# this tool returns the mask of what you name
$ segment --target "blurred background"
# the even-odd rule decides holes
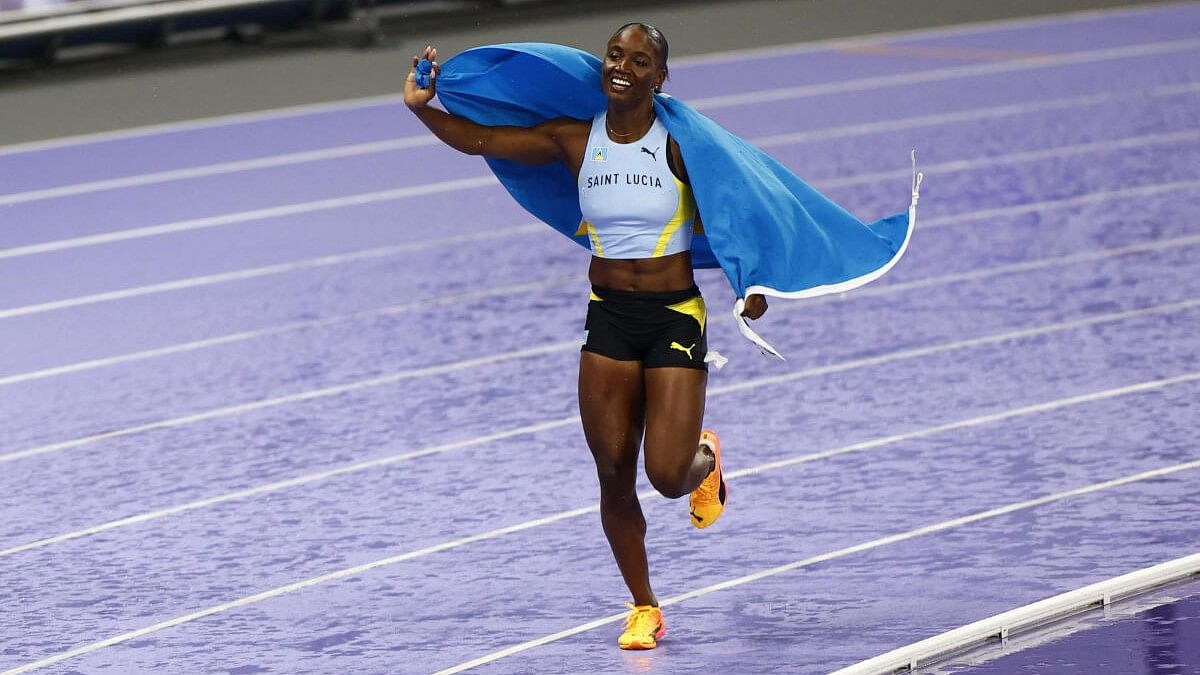
[[[852,36],[1155,2],[1129,0],[779,0],[629,2],[622,0],[498,0],[467,2],[432,0],[0,0],[0,145],[291,106],[397,93],[413,53],[429,42],[437,45],[443,59],[475,45],[512,41],[552,41],[597,51],[615,27],[634,19],[658,25],[670,40],[672,59],[693,55]]]

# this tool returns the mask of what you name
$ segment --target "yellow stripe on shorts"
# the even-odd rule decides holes
[[[692,317],[698,322],[702,335],[705,329],[706,317],[706,307],[702,297],[698,295],[678,303],[666,306],[666,308]]]

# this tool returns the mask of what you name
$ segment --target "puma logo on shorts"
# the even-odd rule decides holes
[[[695,348],[696,344],[694,342],[691,346],[687,347],[682,346],[679,342],[672,341],[669,348],[683,352],[687,355],[689,359],[693,359],[691,351]]]

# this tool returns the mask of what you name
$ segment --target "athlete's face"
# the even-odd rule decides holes
[[[630,27],[613,36],[608,44],[602,70],[602,87],[608,98],[635,101],[647,98],[663,83],[664,75],[658,48],[640,28]]]

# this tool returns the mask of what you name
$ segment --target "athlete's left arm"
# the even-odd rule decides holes
[[[690,180],[678,145],[673,137],[669,137],[668,154],[668,162],[671,170],[681,182],[690,185]],[[752,320],[760,318],[768,309],[768,304],[764,296],[760,294],[751,294],[745,300],[742,315]],[[697,225],[702,223],[701,215],[698,208],[695,216]]]

